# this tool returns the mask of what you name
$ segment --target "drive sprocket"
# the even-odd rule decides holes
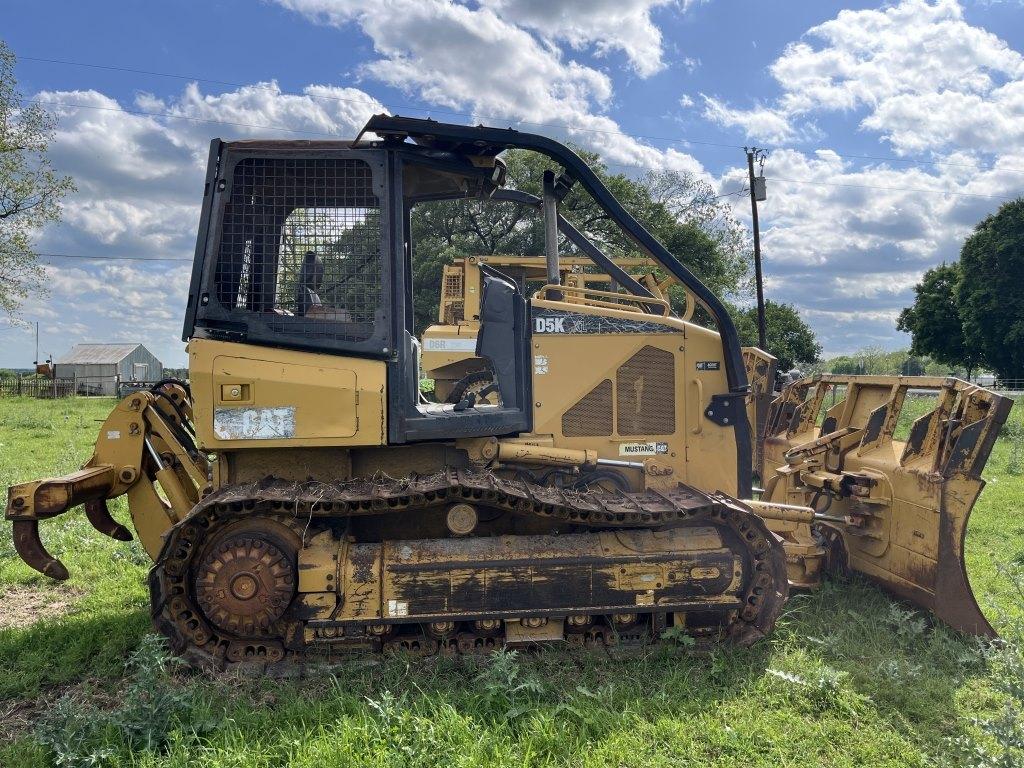
[[[295,595],[296,581],[294,554],[288,554],[286,546],[259,532],[242,531],[221,537],[208,551],[197,568],[195,586],[197,603],[211,624],[224,631],[247,637],[266,637],[275,622],[280,619]]]

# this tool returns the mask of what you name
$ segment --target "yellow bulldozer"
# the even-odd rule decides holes
[[[742,349],[725,305],[631,216],[576,154],[552,139],[515,131],[378,115],[350,142],[212,141],[183,335],[188,344],[189,382],[167,380],[123,399],[102,425],[92,456],[77,473],[12,485],[6,508],[18,553],[31,567],[60,580],[68,570],[43,546],[38,523],[81,505],[96,529],[124,541],[133,534],[109,514],[107,501],[126,494],[134,531],[153,560],[149,580],[154,626],[190,662],[213,671],[240,666],[276,673],[359,649],[455,654],[555,642],[597,646],[654,642],[671,630],[701,645],[752,643],[771,631],[792,587],[812,588],[831,570],[862,573],[963,631],[990,634],[964,573],[963,540],[967,518],[983,483],[980,474],[1011,403],[996,394],[954,379],[823,377],[792,383],[765,410],[763,431],[750,428],[753,397],[747,370],[764,373],[767,358]],[[471,356],[486,363],[495,397],[425,398],[421,393],[421,346],[413,331],[411,209],[423,202],[460,199],[528,207],[544,222],[545,250],[540,286],[530,292],[496,265],[480,262]],[[686,311],[675,313],[662,282],[641,278],[609,257],[559,213],[559,204],[579,184],[643,256],[686,292]],[[501,152],[513,148],[541,153],[552,161],[539,197],[506,187]],[[912,389],[934,392],[936,406],[896,439],[905,398]],[[604,278],[569,279],[569,259],[585,259]]]
[[[524,292],[541,289],[547,281],[547,260],[541,257],[496,255],[477,255],[458,259],[442,268],[437,322],[426,328],[422,333],[420,367],[425,380],[433,385],[434,397],[456,405],[471,396],[473,403],[500,403],[500,393],[488,360],[476,355],[482,285],[482,266],[498,269]],[[755,347],[741,347],[748,386],[746,412],[752,435],[761,436],[776,381],[776,358]],[[596,288],[611,302],[618,302],[615,279],[585,256],[558,256],[559,284],[574,289],[563,298],[567,303],[586,303],[579,289]],[[668,299],[670,287],[680,284],[674,276],[658,269],[654,260],[642,257],[614,258],[614,264],[658,296]],[[679,317],[685,321],[692,319],[696,306],[692,293],[686,292]],[[761,474],[762,443],[758,440],[751,455],[754,474]]]
[[[541,288],[547,283],[547,262],[545,257],[515,255],[470,255],[442,267],[441,286],[438,307],[438,322],[424,329],[421,340],[421,370],[425,379],[433,382],[435,398],[456,404],[471,392],[476,399],[498,403],[499,393],[488,361],[476,355],[476,344],[480,323],[480,301],[483,285],[482,266],[497,269],[524,293]],[[616,301],[613,277],[595,266],[589,258],[580,256],[559,256],[559,284],[571,289],[564,299],[567,303],[581,303],[583,299],[580,289],[592,288],[602,291],[610,301]],[[639,282],[657,280],[653,260],[641,258],[615,258],[613,263]],[[674,280],[670,277],[661,279],[660,296]]]

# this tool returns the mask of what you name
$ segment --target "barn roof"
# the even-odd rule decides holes
[[[81,343],[73,346],[71,350],[56,360],[55,364],[105,364],[118,363],[142,345],[138,343]]]

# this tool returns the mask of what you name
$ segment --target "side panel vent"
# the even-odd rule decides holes
[[[460,266],[445,265],[443,274],[440,320],[445,324],[452,325],[464,320],[464,272]]]
[[[675,361],[673,353],[650,346],[645,346],[618,368],[616,378],[618,433],[624,436],[641,436],[675,434]]]
[[[611,436],[612,432],[612,381],[606,378],[562,415],[562,432],[565,437]]]

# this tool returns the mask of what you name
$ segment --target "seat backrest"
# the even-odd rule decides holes
[[[312,306],[322,306],[321,300],[317,292],[324,277],[324,266],[314,251],[308,251],[305,255],[295,287],[295,315],[300,316],[306,315]]]
[[[514,282],[494,271],[482,269],[483,285],[480,314],[480,326],[477,338],[476,355],[485,358],[491,363],[504,408],[523,409],[524,379],[527,373],[524,361],[527,347],[526,303]]]

